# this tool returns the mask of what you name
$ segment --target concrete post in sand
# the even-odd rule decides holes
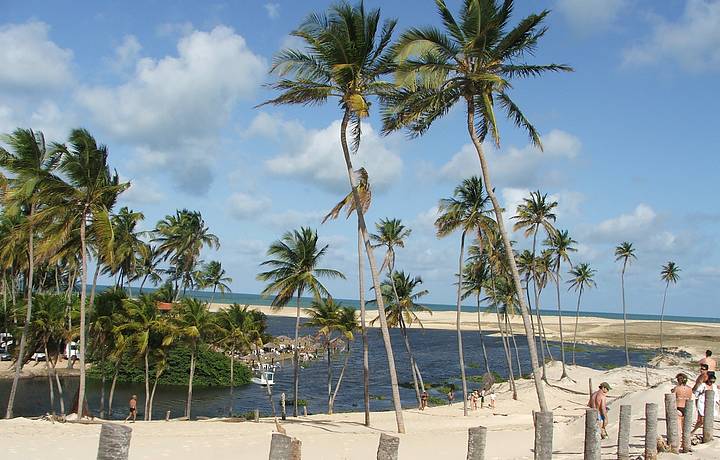
[[[166,410],[166,414],[165,421],[169,421],[170,419],[171,412],[169,409],[167,412]]]
[[[706,390],[704,395],[705,399],[704,411],[703,430],[703,443],[707,443],[713,440],[714,407],[714,390]]]
[[[549,411],[545,412],[535,412],[535,428],[534,451],[534,460],[552,460],[553,429],[553,413]]]
[[[377,460],[398,460],[398,452],[400,440],[399,437],[391,436],[381,432],[378,448],[377,455]]]
[[[617,460],[629,460],[630,458],[629,450],[630,430],[632,406],[630,405],[621,405],[620,408],[619,418],[618,437]]]
[[[694,400],[690,399],[686,401],[685,410],[685,415],[683,419],[682,433],[682,451],[685,453],[690,452],[691,448],[691,433],[693,425],[693,418],[695,410],[695,405]]]
[[[601,453],[600,434],[598,422],[598,411],[595,409],[586,409],[584,446],[584,460],[601,460]]]
[[[269,460],[301,460],[301,441],[281,433],[272,433],[271,445],[270,447]]]
[[[259,409],[255,409],[254,412],[254,422],[258,423],[259,421]]]
[[[592,378],[590,378],[588,379],[589,389],[589,395],[592,395],[594,390],[593,385]]]
[[[482,426],[468,428],[468,445],[467,460],[484,460],[485,458],[486,437],[487,433],[487,428]]]
[[[132,430],[129,426],[112,423],[103,423],[101,429],[97,454],[97,460],[127,460],[129,451]]]
[[[680,442],[679,438],[678,417],[676,402],[676,398],[674,394],[670,393],[671,394],[665,394],[665,408],[666,428],[667,442],[670,447],[670,452],[678,454]]]
[[[658,407],[656,403],[646,403],[645,412],[646,418],[645,441],[644,460],[657,460],[657,417]]]

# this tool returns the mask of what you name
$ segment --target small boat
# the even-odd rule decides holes
[[[256,371],[254,376],[251,378],[251,382],[259,385],[266,386],[270,386],[274,385],[274,372],[268,371]]]

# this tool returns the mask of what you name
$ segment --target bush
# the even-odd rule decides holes
[[[203,345],[199,348],[196,358],[196,368],[193,382],[193,386],[230,386],[230,365],[228,357],[221,353],[214,351]],[[190,350],[187,346],[181,345],[168,350],[165,371],[161,376],[158,383],[168,385],[188,385],[190,369]],[[130,354],[126,354],[120,366],[118,377],[118,381],[123,382],[140,383],[144,382],[144,365],[142,360]],[[114,363],[107,361],[95,364],[88,373],[89,378],[100,379],[103,374],[110,379],[114,373]],[[243,364],[235,362],[234,371],[234,377],[235,385],[239,386],[249,383],[252,375],[250,369]],[[155,370],[155,365],[151,362],[150,371],[150,379],[154,382]]]

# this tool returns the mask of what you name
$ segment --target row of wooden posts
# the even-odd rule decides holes
[[[664,399],[667,443],[671,452],[678,453],[681,446],[686,453],[690,449],[691,431],[693,425],[694,401],[689,399],[686,404],[684,421],[681,432],[678,426],[676,399],[674,394],[666,394]],[[129,449],[132,429],[126,425],[106,423],[102,425],[98,449],[97,460],[127,460]],[[553,431],[553,412],[535,412],[534,416],[535,428],[534,456],[535,460],[548,460],[552,459]],[[597,409],[587,409],[585,415],[584,460],[601,460],[601,440]],[[273,433],[270,447],[269,460],[301,460],[301,441],[281,433]],[[654,403],[645,403],[645,437],[644,460],[656,460],[658,453],[658,405]],[[617,450],[617,460],[630,460],[629,444],[632,405],[620,405]],[[484,460],[487,431],[486,427],[469,427],[468,440],[467,460]],[[400,438],[381,433],[377,453],[377,460],[397,460]],[[704,405],[703,442],[710,442],[713,438],[714,406],[714,391],[706,391],[705,398],[712,403]]]

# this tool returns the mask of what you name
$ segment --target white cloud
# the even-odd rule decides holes
[[[288,210],[281,212],[268,214],[264,215],[263,220],[268,223],[276,227],[286,230],[308,225],[315,226],[319,225],[322,219],[326,213],[319,211],[309,211]]]
[[[542,174],[551,160],[571,160],[579,155],[582,145],[579,139],[573,135],[562,130],[554,129],[541,138],[544,149],[543,151],[529,144],[521,148],[512,146],[500,151],[496,150],[492,144],[488,142],[484,143],[485,153],[490,168],[493,185],[500,185],[508,187],[537,187],[549,174]],[[438,178],[454,182],[468,177],[473,174],[480,175],[479,161],[474,146],[466,143],[447,163],[441,166],[436,174]]]
[[[628,65],[641,65],[654,64],[663,62],[663,68],[671,68],[676,64],[689,71],[720,70],[720,16],[720,1],[714,0],[687,0],[682,17],[673,22],[654,15],[651,35],[643,41],[629,48],[624,51],[624,62]]]
[[[271,205],[271,201],[269,198],[262,196],[254,196],[246,193],[238,192],[229,196],[226,202],[226,208],[230,215],[238,219],[245,219],[258,216],[259,213],[268,209]]]
[[[565,17],[572,29],[581,34],[587,34],[603,30],[612,24],[617,17],[620,10],[627,7],[627,0],[557,0],[556,5],[556,10]]]
[[[231,111],[239,100],[250,97],[257,89],[264,76],[266,67],[265,60],[248,49],[245,39],[226,26],[217,26],[209,32],[194,31],[180,39],[177,46],[178,56],[166,56],[160,59],[144,58],[137,61],[134,74],[127,82],[115,87],[102,86],[81,88],[77,93],[77,99],[91,114],[96,122],[115,138],[136,145],[143,160],[154,156],[155,165],[170,173],[181,188],[196,192],[206,191],[212,178],[211,167],[218,152],[216,147],[220,131],[228,121]]]
[[[433,206],[427,210],[419,213],[414,219],[412,227],[417,229],[418,231],[433,234],[435,234],[435,222],[439,216],[439,210],[438,206]]]
[[[276,138],[285,143],[285,152],[266,161],[266,168],[273,174],[301,179],[334,193],[341,193],[348,191],[348,179],[339,139],[340,121],[335,121],[323,129],[305,129],[299,122],[293,121],[289,122],[261,113],[253,122],[247,134]],[[365,167],[368,172],[371,184],[375,190],[387,189],[401,174],[403,163],[400,157],[390,149],[385,138],[380,137],[370,125],[364,123],[362,141],[358,153],[352,156],[353,168]]]
[[[271,19],[275,19],[279,16],[279,12],[280,6],[278,3],[265,3],[264,6],[265,9],[269,18]]]
[[[23,24],[12,24],[0,26],[0,90],[17,91],[35,91],[56,90],[68,86],[73,80],[71,69],[73,54],[71,50],[61,48],[48,38],[48,34],[50,27],[42,22],[31,21]]]
[[[133,67],[137,61],[142,47],[137,38],[133,35],[125,35],[122,41],[115,49],[114,57],[111,62],[112,68],[119,72],[121,72]]]
[[[31,128],[44,134],[47,142],[54,141],[63,141],[69,133],[72,126],[75,126],[76,120],[74,114],[61,111],[57,104],[50,100],[42,100],[39,102],[35,102],[29,108],[32,110],[28,112],[20,112],[14,109],[26,107],[14,103],[14,108],[0,105],[0,133],[10,133],[19,127],[26,128]]]
[[[603,221],[596,227],[595,232],[599,235],[626,237],[636,236],[641,232],[649,228],[656,222],[657,216],[656,212],[650,206],[640,203],[631,214],[623,214],[617,217],[608,219]]]
[[[194,25],[190,22],[180,22],[178,23],[164,23],[157,26],[155,31],[158,36],[163,37],[183,36],[191,34],[194,30]]]
[[[155,181],[145,177],[138,177],[131,180],[131,186],[121,196],[121,200],[128,203],[139,204],[158,203],[163,201],[166,199],[166,195],[161,190]]]

